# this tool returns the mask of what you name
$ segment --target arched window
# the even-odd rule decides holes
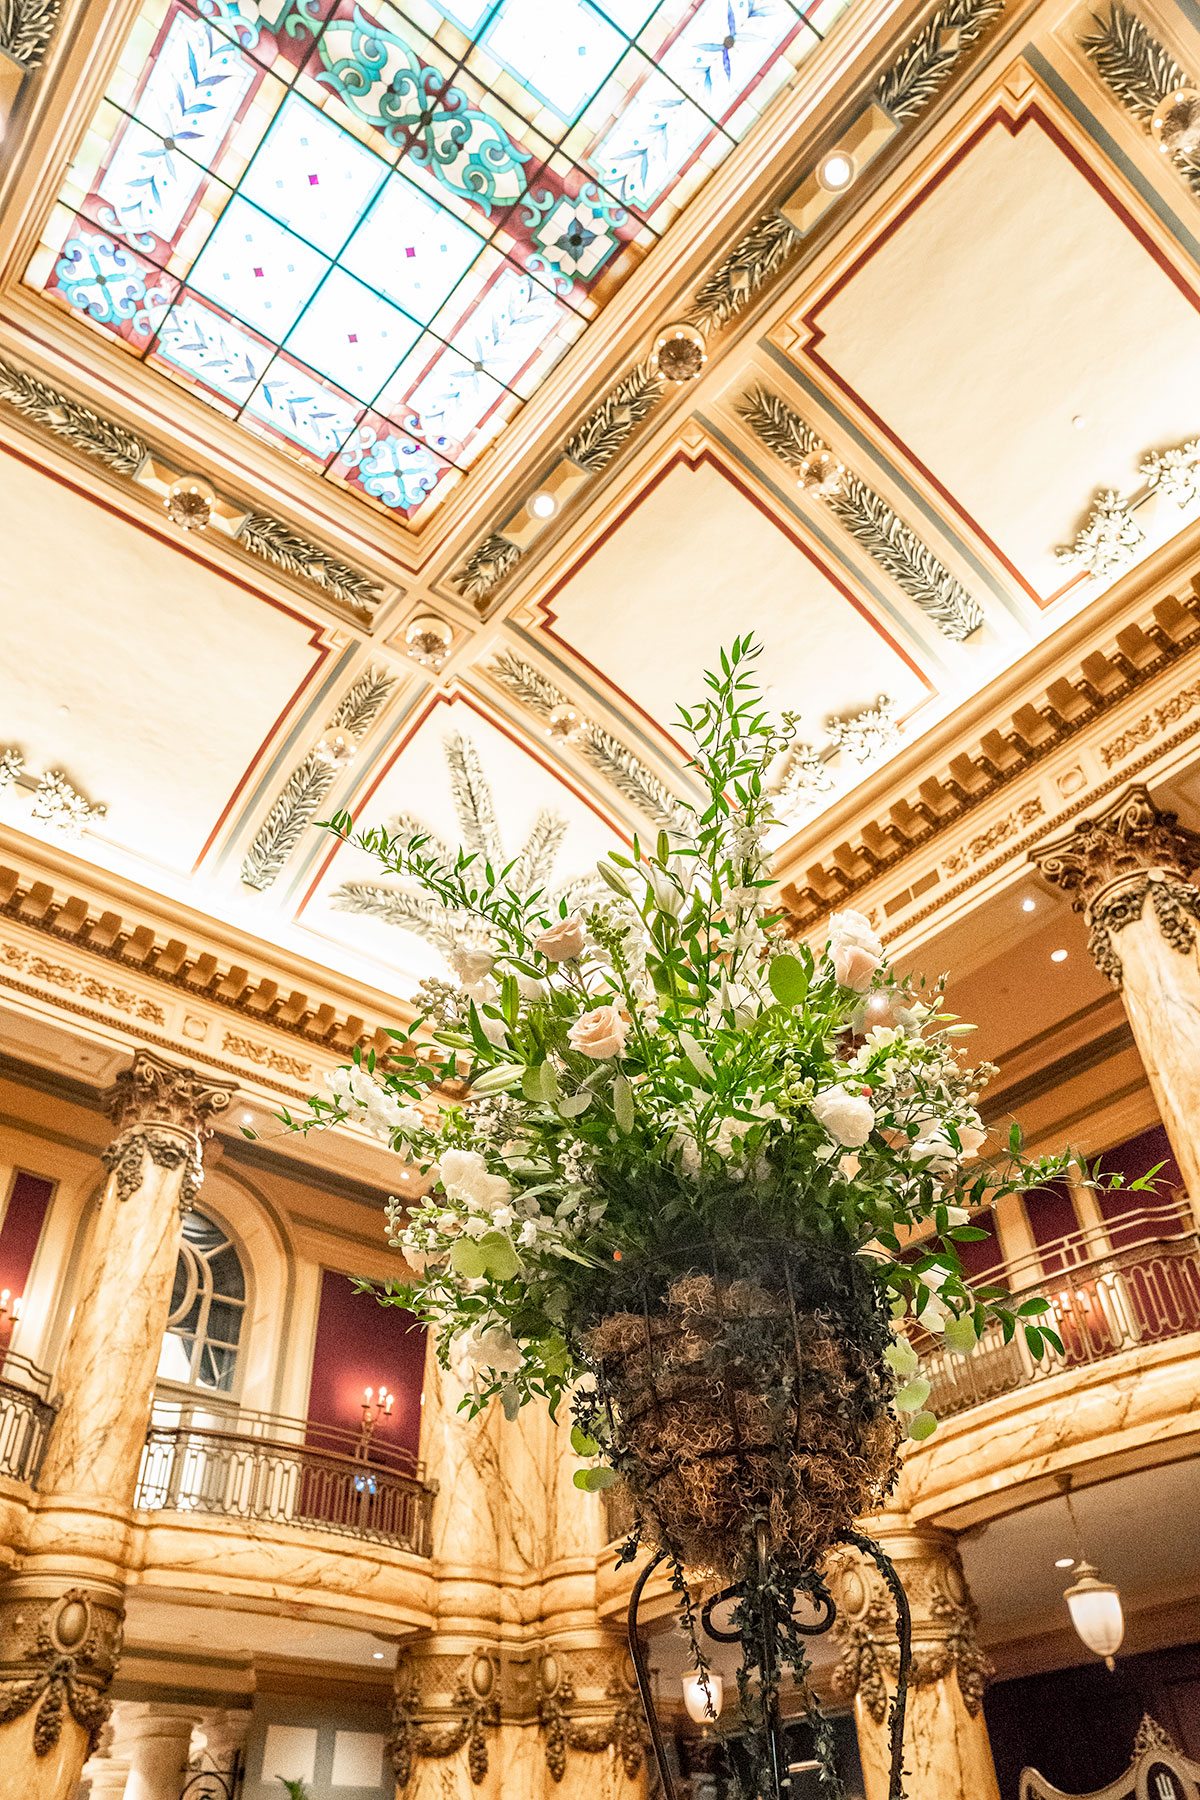
[[[167,1327],[156,1372],[161,1380],[227,1393],[232,1391],[246,1295],[244,1274],[238,1254],[222,1227],[194,1209],[185,1216]]]

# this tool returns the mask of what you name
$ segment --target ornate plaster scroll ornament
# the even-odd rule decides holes
[[[811,745],[799,744],[791,746],[779,775],[768,790],[776,798],[776,811],[784,818],[793,818],[808,808],[819,804],[821,797],[835,787],[835,777],[826,762]]]
[[[900,123],[918,117],[947,82],[957,63],[1004,11],[1005,0],[950,0],[934,13],[885,74],[874,92],[878,104]]]
[[[112,1597],[71,1586],[39,1610],[39,1598],[30,1595],[0,1601],[0,1724],[7,1723],[36,1708],[32,1737],[35,1757],[44,1758],[58,1746],[67,1716],[89,1733],[89,1754],[95,1753],[112,1705],[106,1696],[121,1653],[123,1613]]]
[[[565,456],[579,467],[593,473],[598,472],[609,464],[640,422],[649,414],[664,392],[667,383],[650,358],[637,365],[621,379],[568,440],[564,448]]]
[[[243,861],[240,878],[244,884],[261,891],[272,885],[335,783],[339,773],[353,757],[355,748],[376,718],[394,684],[396,678],[372,666],[347,691],[329,721],[321,739],[292,772],[255,837]]]
[[[813,429],[785,401],[760,385],[738,402],[737,411],[764,444],[803,479],[808,492],[818,498],[887,575],[950,639],[961,642],[981,626],[984,616],[980,604],[899,516],[885,499],[858,476],[842,468],[836,480],[812,479],[816,462],[837,466],[834,454]]]
[[[844,719],[830,718],[826,723],[826,728],[836,747],[843,750],[860,763],[867,763],[885,754],[900,742],[901,730],[895,718],[895,705],[887,695],[880,695],[875,705]]]
[[[22,752],[14,747],[9,747],[0,752],[0,789],[8,787],[18,781],[24,768],[24,757]]]
[[[1095,577],[1103,579],[1117,575],[1134,561],[1145,534],[1131,512],[1129,504],[1114,490],[1099,490],[1085,523],[1070,545],[1058,547],[1055,552],[1056,559],[1065,565],[1082,567]]]
[[[411,1666],[399,1672],[387,1748],[399,1791],[408,1787],[419,1761],[445,1759],[466,1748],[468,1768],[473,1785],[480,1787],[487,1777],[489,1766],[488,1730],[499,1726],[500,1706],[495,1694],[496,1672],[494,1661],[487,1651],[480,1648],[471,1662],[470,1669],[460,1674],[451,1692],[451,1707],[456,1716],[445,1722],[419,1722],[417,1715],[424,1708],[415,1673]]]
[[[521,558],[522,550],[498,533],[491,533],[473,549],[451,579],[452,583],[463,597],[469,600],[479,609],[511,572]]]
[[[1194,194],[1200,197],[1200,94],[1193,79],[1133,13],[1114,3],[1096,33],[1078,40],[1106,84],[1126,111],[1145,125],[1171,163],[1179,170]]]
[[[1178,447],[1148,454],[1143,460],[1140,470],[1147,488],[1160,494],[1180,508],[1188,507],[1200,498],[1200,439],[1193,439]]]
[[[932,1546],[929,1561],[913,1570],[906,1566],[903,1579],[919,1632],[912,1654],[910,1685],[929,1686],[955,1673],[967,1712],[977,1718],[994,1669],[978,1638],[979,1613],[967,1590],[958,1555],[951,1545]],[[878,1572],[861,1558],[847,1553],[838,1559],[833,1574],[841,1595],[836,1634],[842,1653],[833,1677],[834,1691],[847,1701],[859,1697],[875,1723],[884,1724],[900,1663],[895,1611]]]
[[[105,816],[108,808],[103,804],[91,803],[69,782],[60,770],[50,770],[43,774],[35,789],[31,816],[67,837],[78,838],[86,828]]]
[[[1074,909],[1084,913],[1089,929],[1089,949],[1099,971],[1120,989],[1124,969],[1113,939],[1121,930],[1142,918],[1148,895],[1163,940],[1179,954],[1190,954],[1200,919],[1200,896],[1188,878],[1200,865],[1200,834],[1179,825],[1175,814],[1157,810],[1144,784],[1137,784],[1094,819],[1081,821],[1071,833],[1032,852],[1034,861],[1047,879],[1071,894]]]
[[[120,1071],[105,1096],[105,1110],[120,1132],[143,1125],[171,1126],[191,1134],[201,1143],[213,1134],[213,1116],[226,1110],[232,1102],[234,1089],[230,1085],[215,1083],[191,1068],[181,1067],[140,1046],[128,1068]]]
[[[121,474],[132,475],[150,453],[149,446],[127,429],[105,418],[4,358],[0,358],[0,398],[29,420],[61,437],[74,447],[102,461]],[[0,0],[0,49],[5,7],[18,11],[21,0]]]
[[[686,813],[677,798],[628,747],[604,728],[574,710],[567,694],[531,663],[509,650],[497,654],[486,671],[554,734],[552,716],[565,710],[576,714],[570,732],[564,734],[582,757],[628,801],[654,823],[666,829],[681,826]]]

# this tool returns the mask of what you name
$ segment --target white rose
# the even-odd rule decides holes
[[[864,950],[881,962],[884,954],[882,943],[867,918],[857,911],[848,910],[832,915],[829,926],[829,949],[831,954],[845,947],[856,947]]]
[[[602,1005],[580,1016],[570,1028],[568,1039],[571,1048],[594,1060],[606,1060],[623,1053],[629,1025],[613,1005]]]
[[[494,957],[492,951],[484,945],[466,943],[457,945],[449,952],[448,960],[460,982],[465,986],[478,982],[491,973],[494,966]]]
[[[865,1144],[875,1123],[874,1111],[865,1097],[851,1093],[843,1086],[837,1085],[816,1095],[811,1102],[812,1111],[822,1125],[837,1142],[848,1148],[855,1149]]]
[[[549,990],[545,981],[517,971],[515,977],[519,993],[522,999],[531,1002],[545,998]]]
[[[952,1172],[959,1153],[942,1130],[938,1129],[924,1133],[908,1145],[907,1153],[913,1160],[927,1162],[927,1172],[936,1175],[944,1175]]]
[[[463,1361],[473,1372],[515,1373],[523,1366],[523,1354],[517,1342],[503,1326],[494,1325],[481,1330],[478,1326],[457,1338],[452,1349],[452,1358]]]
[[[578,957],[582,954],[585,944],[585,927],[579,914],[573,914],[560,920],[533,939],[533,949],[544,955],[550,962],[557,963]]]
[[[450,1198],[462,1200],[479,1210],[489,1212],[510,1201],[512,1194],[511,1185],[505,1177],[490,1173],[480,1153],[452,1148],[443,1152],[439,1164],[443,1189]]]
[[[954,1228],[968,1224],[970,1214],[967,1208],[955,1205],[948,1205],[946,1208],[948,1228]]]

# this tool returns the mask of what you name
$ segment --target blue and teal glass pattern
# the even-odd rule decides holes
[[[70,173],[25,279],[215,408],[365,500],[409,521],[426,513],[497,436],[821,37],[807,15],[819,4],[826,26],[839,0],[146,0],[105,98]]]

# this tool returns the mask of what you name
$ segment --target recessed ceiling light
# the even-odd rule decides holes
[[[550,518],[557,509],[557,503],[554,497],[548,493],[542,492],[534,495],[529,503],[529,509],[537,518]]]
[[[1061,963],[1067,959],[1068,953],[1067,949],[1057,949],[1050,953],[1052,962]]]
[[[816,170],[816,177],[820,186],[829,192],[836,193],[843,191],[853,182],[857,171],[853,158],[844,151],[835,150],[828,153],[818,164]]]
[[[1029,913],[1035,910],[1036,902],[1032,897],[1025,897],[1021,903],[1021,908],[1024,912]]]
[[[372,1654],[374,1660],[383,1660],[384,1654],[383,1652],[376,1652]]]
[[[1074,1559],[1070,1556],[1056,1559],[1054,1566],[1059,1569],[1066,1569],[1074,1567]]]

